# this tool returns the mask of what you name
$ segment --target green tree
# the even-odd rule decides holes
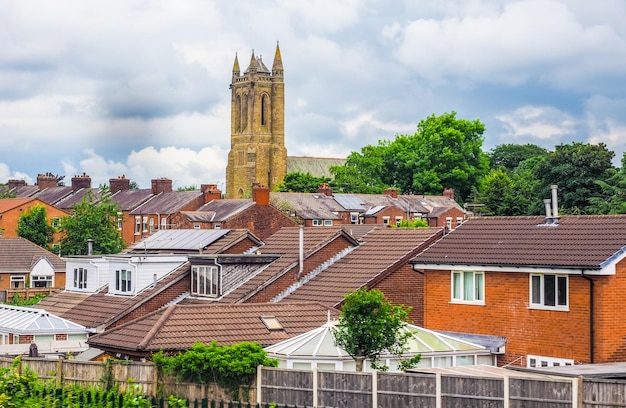
[[[389,368],[379,363],[381,353],[386,351],[392,354],[400,356],[408,350],[407,344],[410,333],[402,330],[411,308],[403,305],[392,305],[379,290],[359,289],[344,296],[344,302],[340,313],[339,322],[334,333],[335,343],[342,348],[356,360],[356,371],[362,371],[364,359],[369,358],[374,368],[384,370]],[[419,363],[419,355],[411,359],[405,361],[403,367],[408,368]]]
[[[15,198],[16,196],[17,195],[10,190],[9,191],[8,185],[4,184],[0,184],[0,199],[7,198]]]
[[[93,240],[93,254],[112,254],[119,253],[125,246],[124,242],[117,229],[117,216],[120,209],[118,205],[112,201],[108,189],[103,189],[98,197],[90,190],[82,201],[73,207],[73,216],[63,217],[60,230],[64,235],[60,243],[60,247],[62,255],[86,255],[88,251],[88,241]]]
[[[559,191],[559,206],[563,213],[576,214],[592,212],[591,198],[604,196],[599,182],[605,182],[616,173],[612,161],[615,153],[607,149],[605,143],[593,144],[578,142],[574,142],[570,144],[563,144],[556,146],[555,151],[535,169],[535,175],[540,181],[537,197],[550,198],[550,185],[558,185]]]
[[[589,198],[590,204],[587,210],[593,214],[626,214],[626,153],[624,153],[621,162],[621,168],[615,171],[614,175],[610,177],[605,181],[599,180],[597,182],[601,190],[601,196],[593,197]]]
[[[490,167],[493,169],[500,167],[504,167],[506,170],[511,171],[518,167],[519,164],[524,161],[531,158],[541,156],[546,156],[550,153],[547,149],[533,144],[526,144],[522,145],[516,144],[502,144],[497,146],[488,154],[490,162]]]
[[[176,191],[193,191],[198,190],[198,188],[197,186],[192,184],[193,185],[185,186],[181,186],[176,189]]]
[[[50,225],[47,218],[46,208],[42,205],[35,205],[21,215],[18,221],[17,234],[21,237],[26,239],[44,248],[49,249],[54,239],[55,228]]]
[[[489,168],[489,159],[482,149],[484,126],[479,120],[469,120],[457,119],[455,111],[438,116],[433,115],[419,122],[415,135],[399,135],[392,141],[381,141],[375,146],[367,146],[361,149],[361,153],[351,153],[348,157],[345,165],[330,168],[335,178],[334,183],[342,192],[371,193],[381,193],[384,189],[392,186],[398,188],[402,194],[428,194],[441,195],[444,188],[453,187],[459,200],[464,200],[487,172]]]
[[[323,184],[329,184],[332,180],[328,177],[317,177],[313,176],[309,173],[293,172],[285,175],[283,182],[278,184],[277,191],[282,192],[305,192],[312,193],[317,192],[320,185]]]

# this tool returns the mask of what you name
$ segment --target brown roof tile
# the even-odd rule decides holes
[[[203,196],[203,192],[194,190],[195,191],[180,191],[164,192],[155,196],[130,212],[131,215],[150,214],[161,214],[165,215],[172,214],[181,210],[184,206],[197,199]]]
[[[0,237],[0,272],[30,272],[35,263],[41,258],[45,258],[51,263],[54,268],[55,272],[66,272],[66,263],[63,259],[56,255],[23,238]]]
[[[229,345],[244,341],[258,342],[264,347],[306,332],[322,325],[330,318],[337,318],[338,311],[316,302],[304,303],[284,303],[279,304],[264,303],[260,304],[239,304],[233,305],[209,303],[202,305],[172,305],[149,314],[103,333],[91,337],[88,342],[91,346],[131,350],[163,351],[187,350],[196,342],[210,343],[215,340],[221,345]],[[284,330],[269,330],[261,320],[262,316],[275,316]]]
[[[562,216],[557,225],[546,224],[545,217],[478,217],[470,219],[423,252],[414,258],[412,262],[420,264],[451,264],[500,266],[505,265],[536,267],[548,266],[552,267],[600,269],[603,263],[626,250],[626,215],[607,216]]]
[[[317,301],[334,306],[342,302],[345,294],[365,286],[391,272],[400,266],[407,263],[413,256],[440,236],[443,231],[439,228],[420,228],[412,229],[376,228],[362,238],[364,243],[285,297],[283,301],[291,302],[296,301]]]

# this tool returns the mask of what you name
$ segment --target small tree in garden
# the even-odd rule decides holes
[[[46,213],[46,208],[41,205],[35,205],[21,215],[18,221],[17,234],[21,237],[26,239],[45,249],[49,249],[50,245],[53,241],[55,229],[49,224]]]
[[[372,367],[379,370],[388,370],[387,366],[380,363],[380,356],[384,351],[401,357],[408,349],[407,343],[411,333],[402,330],[411,308],[404,305],[392,305],[380,290],[359,289],[344,296],[344,303],[340,313],[338,326],[334,332],[335,342],[356,360],[356,371],[363,371],[363,359],[370,358]],[[417,355],[410,359],[402,361],[401,368],[405,369],[416,366],[421,357]]]

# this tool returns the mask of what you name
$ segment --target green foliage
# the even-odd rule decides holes
[[[112,201],[108,189],[103,189],[98,198],[90,191],[81,202],[73,207],[74,215],[62,219],[61,231],[65,234],[60,243],[60,247],[62,255],[86,255],[88,251],[88,240],[93,240],[93,254],[113,254],[118,253],[124,248],[125,244],[117,229],[117,215],[120,209],[118,205]]]
[[[182,186],[177,188],[176,191],[194,191],[198,190],[198,187],[195,185],[191,185],[187,186]]]
[[[47,218],[46,209],[43,205],[35,205],[23,213],[18,220],[17,235],[28,240],[43,248],[49,249],[54,239],[55,228],[50,225]]]
[[[522,162],[531,158],[543,156],[547,156],[549,153],[548,149],[532,144],[526,144],[522,145],[514,144],[502,144],[497,146],[489,152],[490,166],[493,169],[503,167],[505,171],[510,171],[516,169],[520,164]]]
[[[384,365],[380,364],[380,355],[385,351],[401,357],[408,349],[407,343],[411,334],[402,330],[411,308],[403,305],[393,305],[387,300],[382,292],[378,290],[359,289],[344,296],[344,302],[340,314],[339,322],[334,333],[335,343],[353,357],[357,362],[357,370],[361,372],[363,359],[367,358],[371,360],[372,367],[383,370],[389,369]],[[419,355],[405,362],[406,368],[416,365],[419,361]]]
[[[477,186],[482,176],[488,171],[489,159],[482,149],[484,126],[479,120],[465,120],[456,118],[456,113],[452,112],[437,116],[433,115],[419,122],[415,135],[399,135],[392,141],[379,141],[377,146],[363,146],[360,153],[354,152],[349,155],[344,166],[330,167],[334,177],[333,185],[343,192],[350,193],[382,193],[387,187],[396,186],[402,194],[420,194],[441,195],[445,188],[453,188],[461,201],[468,196],[473,187]]]
[[[219,346],[214,340],[209,346],[199,342],[194,344],[190,350],[169,357],[162,352],[153,355],[153,360],[160,373],[173,374],[178,380],[200,384],[215,383],[231,394],[234,399],[238,399],[240,388],[250,386],[254,378],[258,365],[276,367],[279,360],[267,358],[267,354],[259,344],[250,342],[243,342],[228,346]]]
[[[577,214],[591,213],[598,209],[591,206],[593,197],[604,198],[601,182],[605,181],[615,174],[615,169],[611,163],[615,153],[608,150],[604,143],[594,144],[575,142],[570,144],[563,144],[556,146],[555,151],[535,169],[535,175],[541,182],[536,195],[541,203],[543,198],[550,198],[550,185],[558,185],[559,191],[559,206],[562,213]]]
[[[36,296],[26,299],[21,299],[18,294],[19,293],[15,292],[11,301],[9,304],[16,306],[31,306],[36,304],[41,300],[47,296],[44,294],[37,294]]]
[[[9,198],[15,198],[16,196],[17,195],[10,190],[9,189],[7,184],[0,184],[0,199]],[[0,406],[1,408],[1,404]]]
[[[317,192],[320,185],[323,184],[330,184],[331,179],[327,177],[314,177],[309,173],[293,172],[285,175],[283,182],[278,184],[276,190],[280,192],[307,192],[312,193]]]
[[[423,219],[415,220],[408,220],[402,219],[398,225],[394,224],[390,224],[390,227],[395,228],[427,228],[429,227],[428,222],[427,220],[421,220]]]

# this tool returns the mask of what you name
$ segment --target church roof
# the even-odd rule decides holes
[[[330,166],[342,166],[346,163],[346,158],[325,158],[315,157],[293,156],[287,156],[287,173],[298,172],[306,174],[308,173],[315,177],[327,177],[331,178],[333,177],[329,170]]]

